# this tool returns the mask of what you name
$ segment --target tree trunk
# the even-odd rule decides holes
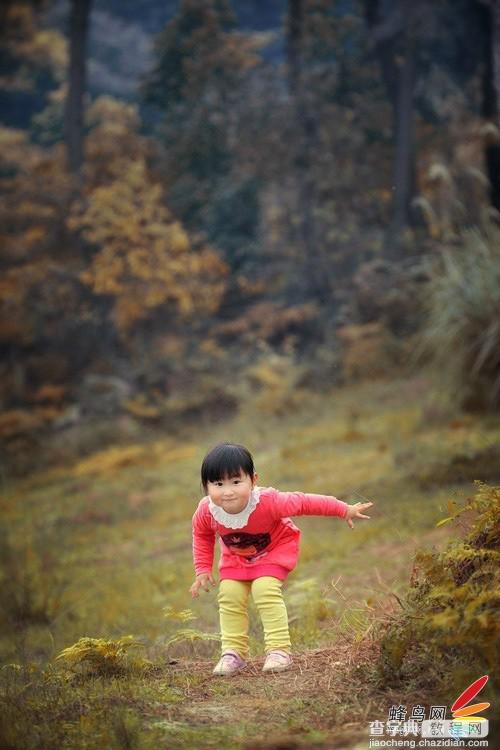
[[[314,154],[317,143],[317,132],[316,123],[308,102],[304,84],[302,50],[303,36],[304,0],[289,0],[288,7],[287,38],[287,58],[289,91],[293,101],[298,138],[298,145],[294,160],[297,183],[297,192],[299,203],[299,211],[298,242],[304,253],[304,273],[308,290],[319,302],[326,302],[330,296],[330,289],[326,264],[322,256],[317,224],[314,212],[317,197],[313,171]]]
[[[64,130],[67,154],[67,162],[68,170],[75,176],[77,183],[81,185],[81,170],[84,158],[83,144],[84,96],[86,88],[86,50],[90,12],[92,0],[72,0],[70,12],[70,56],[68,76],[68,87],[65,108],[65,115]]]
[[[393,216],[390,232],[391,237],[396,243],[404,228],[408,225],[410,217],[410,206],[413,194],[415,170],[414,149],[414,108],[415,68],[415,42],[408,34],[404,59],[399,70],[399,86],[397,104],[396,141],[394,172],[394,193]]]
[[[291,96],[296,96],[298,91],[301,65],[300,57],[301,55],[301,40],[303,17],[303,0],[289,0],[288,7],[288,19],[286,53],[289,91]]]
[[[480,10],[483,23],[484,35],[487,41],[484,48],[484,58],[482,80],[482,109],[481,113],[485,120],[492,122],[497,128],[500,126],[499,117],[500,82],[500,0],[493,0],[488,3],[480,2]],[[500,145],[496,139],[488,138],[485,145],[485,157],[486,169],[489,180],[491,205],[500,213]]]
[[[372,39],[375,50],[380,66],[382,77],[389,101],[393,111],[393,117],[394,133],[397,120],[398,78],[398,69],[396,63],[396,33],[378,35],[378,30],[384,20],[384,15],[388,13],[387,4],[384,0],[364,0],[366,22],[369,30],[372,34]]]
[[[394,150],[393,191],[393,213],[388,233],[388,242],[391,254],[396,254],[401,233],[411,220],[411,203],[415,190],[416,167],[415,162],[414,116],[414,92],[416,81],[416,41],[412,27],[412,13],[416,12],[415,7],[407,0],[402,4],[393,0],[364,0],[366,21],[372,37],[372,43],[379,61],[383,80],[392,109]],[[402,55],[403,61],[397,65],[397,57]]]

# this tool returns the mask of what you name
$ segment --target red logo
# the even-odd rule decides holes
[[[488,702],[478,703],[468,706],[466,705],[477,696],[489,679],[489,675],[483,675],[466,688],[455,701],[451,707],[453,719],[457,718],[466,717],[481,719],[485,717],[471,716],[471,714],[475,714],[486,709],[491,705]]]

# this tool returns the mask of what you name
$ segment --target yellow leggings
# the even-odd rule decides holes
[[[272,576],[263,576],[250,581],[245,581],[225,579],[220,582],[218,597],[220,619],[222,652],[230,648],[236,651],[245,659],[248,655],[248,597],[250,592],[261,617],[264,633],[265,648],[266,652],[275,649],[279,649],[290,652],[291,648],[286,607],[282,594],[282,581]]]

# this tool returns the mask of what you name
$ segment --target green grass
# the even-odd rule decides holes
[[[293,737],[305,747],[324,746],[342,735],[345,747],[359,744],[369,722],[385,711],[389,697],[377,685],[370,634],[373,623],[394,606],[409,582],[414,551],[420,546],[442,546],[454,531],[435,524],[448,513],[449,502],[461,503],[472,491],[472,482],[437,481],[423,487],[418,476],[423,469],[432,476],[435,459],[445,463],[457,455],[500,440],[500,420],[493,416],[430,418],[426,413],[428,383],[423,379],[382,381],[341,388],[328,395],[308,395],[303,407],[284,417],[261,414],[249,398],[233,420],[188,432],[179,447],[171,437],[129,450],[105,451],[77,464],[8,484],[0,502],[7,532],[2,547],[2,606],[4,617],[0,632],[0,697],[4,706],[0,737],[10,750],[37,748],[243,748],[246,741],[263,742],[272,737]],[[212,679],[211,670],[218,651],[217,641],[202,639],[166,645],[180,627],[193,627],[201,633],[219,634],[215,590],[192,601],[188,592],[193,577],[189,520],[200,498],[199,467],[205,451],[221,439],[244,443],[254,453],[260,484],[335,495],[353,503],[366,497],[375,503],[369,522],[358,522],[353,530],[337,518],[295,518],[302,532],[301,560],[284,586],[299,669],[288,675],[263,676],[259,672],[263,649],[261,628],[252,605],[250,645],[255,668],[250,676],[229,682]],[[113,639],[132,634],[143,642],[143,656],[153,663],[149,671],[131,667],[119,678],[68,673],[54,657],[82,637]],[[196,619],[186,625],[163,615],[167,605],[178,611],[191,609]],[[332,669],[321,668],[322,648]],[[412,698],[410,687],[408,694],[393,697],[400,703]]]

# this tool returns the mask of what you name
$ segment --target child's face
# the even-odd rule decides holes
[[[251,492],[259,476],[255,473],[252,478],[249,474],[244,474],[241,469],[239,475],[228,477],[212,482],[207,482],[207,487],[208,493],[213,503],[229,513],[236,514],[243,510],[246,506],[249,500]]]

